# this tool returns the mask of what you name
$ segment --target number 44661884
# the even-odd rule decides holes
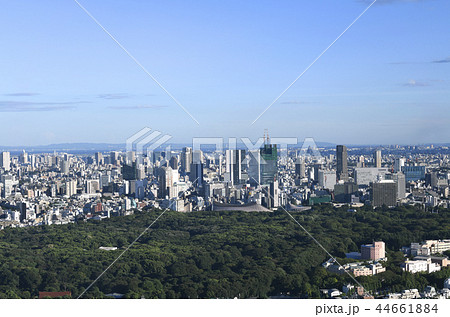
[[[380,313],[390,313],[394,314],[399,313],[417,314],[424,313],[426,314],[431,313],[438,313],[438,308],[437,304],[421,304],[416,304],[379,304],[375,309]]]

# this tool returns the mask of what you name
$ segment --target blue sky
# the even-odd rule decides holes
[[[0,13],[0,123],[0,145],[34,145],[71,142],[99,142],[124,143],[127,137],[146,126],[174,136],[172,142],[189,142],[192,137],[260,137],[266,127],[274,137],[312,137],[319,141],[349,144],[376,144],[449,142],[450,128],[450,2],[445,0],[378,0],[354,26],[312,66],[308,72],[252,126],[252,122],[371,2],[362,0],[272,1],[147,1],[141,0],[123,1],[78,0],[199,122],[199,126],[97,25],[73,0],[49,1],[3,1]]]

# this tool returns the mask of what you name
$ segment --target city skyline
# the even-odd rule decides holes
[[[36,309],[28,299],[85,300],[72,310],[78,314],[95,300],[95,311],[114,315],[137,311],[175,315],[220,313],[261,315],[289,314],[300,307],[305,315],[345,314],[352,315],[410,313],[444,315],[450,304],[450,273],[450,44],[448,40],[450,1],[440,0],[262,0],[258,1],[102,0],[4,1],[0,15],[1,36],[0,81],[0,297],[6,305],[3,311],[35,314],[60,314],[60,309]],[[117,305],[103,299],[126,299]],[[140,299],[137,309],[129,300]],[[344,299],[343,305],[330,299]],[[271,300],[266,306],[259,299]]]
[[[275,3],[270,1],[257,4],[196,2],[188,4],[179,1],[143,3],[118,2],[106,5],[97,1],[80,2],[199,121],[199,126],[107,36],[95,22],[73,2],[7,3],[0,16],[2,27],[11,30],[3,39],[7,48],[0,63],[5,75],[1,81],[0,108],[3,117],[0,145],[7,146],[19,145],[28,146],[64,143],[122,143],[138,129],[148,126],[172,135],[174,143],[190,142],[185,136],[212,137],[244,136],[255,139],[260,137],[264,128],[268,128],[272,135],[302,137],[311,136],[318,140],[339,144],[406,144],[445,143],[450,130],[448,109],[450,46],[443,31],[450,25],[445,13],[450,5],[443,1],[384,1],[378,0],[333,47],[252,126],[252,121],[369,5],[369,1],[348,1],[336,4],[332,1]]]

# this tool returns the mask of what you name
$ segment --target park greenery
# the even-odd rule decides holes
[[[82,298],[108,298],[106,294],[119,293],[128,298],[265,298],[281,295],[304,298],[320,298],[322,288],[339,288],[352,281],[349,276],[329,273],[320,265],[330,258],[284,210],[272,213],[216,212],[216,211],[184,213],[168,211],[84,294]],[[37,298],[39,291],[71,291],[73,299],[77,297],[163,212],[157,209],[150,209],[130,216],[116,217],[100,221],[81,221],[73,224],[3,229],[0,233],[0,298]],[[403,246],[429,239],[450,238],[450,210],[444,209],[431,213],[414,207],[380,208],[374,210],[369,207],[358,208],[356,212],[348,212],[346,207],[335,208],[331,205],[319,205],[309,211],[292,214],[295,219],[335,257],[344,258],[346,252],[359,251],[361,244],[383,239],[388,250],[387,272],[375,276],[357,278],[367,289],[378,295],[413,288],[423,290],[428,284],[442,289],[443,281],[450,276],[449,268],[432,274],[411,274],[403,272],[400,267],[405,258],[399,249]],[[119,247],[114,251],[100,250],[100,246]]]

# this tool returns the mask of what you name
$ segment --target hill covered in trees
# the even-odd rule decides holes
[[[272,213],[213,212],[179,213],[167,211],[152,227],[123,257],[113,265],[83,297],[88,298],[103,298],[110,293],[122,293],[127,298],[251,298],[266,298],[273,295],[286,294],[298,297],[320,297],[319,288],[339,287],[351,280],[348,276],[329,274],[320,265],[329,258],[284,211]],[[75,298],[160,214],[162,210],[149,210],[148,212],[100,221],[92,221],[73,224],[7,229],[0,231],[0,298],[36,298],[39,291],[70,291]],[[411,274],[402,272],[398,265],[405,259],[398,250],[402,246],[428,239],[450,238],[450,210],[442,210],[438,213],[431,213],[410,207],[399,207],[395,209],[381,209],[361,208],[355,213],[348,212],[346,208],[335,209],[331,206],[316,206],[310,211],[292,214],[330,253],[338,257],[344,257],[346,252],[358,251],[361,244],[380,239],[386,243],[389,259],[387,272],[373,277],[364,277],[359,279],[368,290],[397,291],[406,288],[420,288],[431,285],[441,288],[443,280],[450,276],[448,269],[432,274]],[[117,246],[115,251],[100,250],[100,246]]]

